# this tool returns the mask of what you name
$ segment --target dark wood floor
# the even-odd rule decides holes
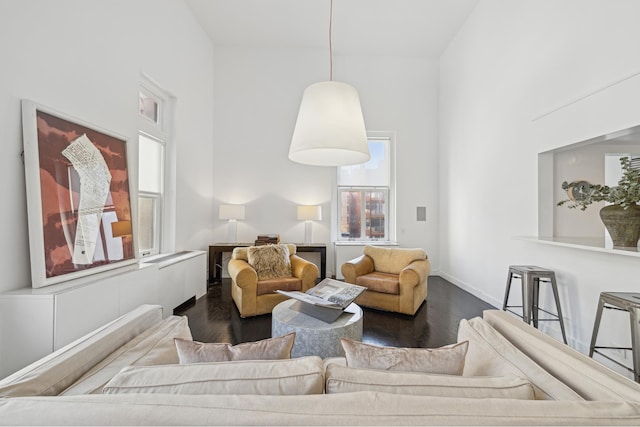
[[[427,303],[422,305],[415,316],[410,316],[364,308],[363,342],[378,345],[409,347],[437,347],[456,342],[457,330],[460,319],[467,319],[481,315],[482,310],[494,308],[489,304],[437,276],[429,277]],[[227,342],[233,344],[263,339],[271,337],[271,314],[242,319],[232,300],[230,293],[230,283],[227,278],[221,285],[213,285],[209,287],[208,293],[193,304],[175,313],[187,316],[194,340],[204,342]]]

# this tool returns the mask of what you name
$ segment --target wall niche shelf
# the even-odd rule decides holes
[[[568,193],[561,188],[563,182],[582,182],[612,186],[616,186],[622,175],[620,164],[620,157],[640,158],[640,125],[638,125],[543,152],[538,154],[538,237],[518,237],[521,239],[546,244],[626,256],[640,257],[639,248],[614,248],[611,240],[599,216],[600,209],[605,206],[604,202],[593,203],[586,210],[570,209],[566,206],[557,206],[558,202],[568,199]]]
[[[576,249],[610,254],[615,255],[627,256],[640,258],[640,250],[637,248],[628,248],[614,247],[612,242],[609,238],[587,237],[538,237],[516,236],[515,239],[548,245],[572,248]]]

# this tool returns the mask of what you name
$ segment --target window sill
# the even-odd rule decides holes
[[[380,246],[399,246],[399,243],[392,241],[359,241],[356,240],[352,241],[334,241],[335,246],[362,246],[366,245],[375,246],[379,245]]]

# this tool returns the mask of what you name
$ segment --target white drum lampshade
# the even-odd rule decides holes
[[[219,210],[219,219],[224,220],[224,219],[228,220],[228,239],[229,243],[237,243],[237,220],[245,220],[245,206],[241,205],[220,205]]]
[[[370,156],[365,126],[358,93],[355,88],[345,83],[333,81],[327,81],[312,84],[305,89],[301,103],[289,151],[289,159],[299,163],[318,166],[342,166],[363,163],[369,160]]]
[[[312,225],[312,221],[319,221],[322,219],[321,210],[321,206],[307,205],[301,205],[297,207],[297,220],[305,220],[305,244],[309,244],[313,243]]]

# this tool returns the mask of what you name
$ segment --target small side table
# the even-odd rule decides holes
[[[361,308],[354,303],[350,304],[342,315],[334,322],[329,324],[300,312],[296,310],[297,304],[305,304],[292,298],[277,305],[272,312],[272,337],[283,336],[292,332],[296,333],[295,343],[292,350],[291,357],[298,357],[315,355],[322,358],[344,356],[344,352],[340,342],[340,338],[347,338],[361,342],[363,333],[363,313]]]

